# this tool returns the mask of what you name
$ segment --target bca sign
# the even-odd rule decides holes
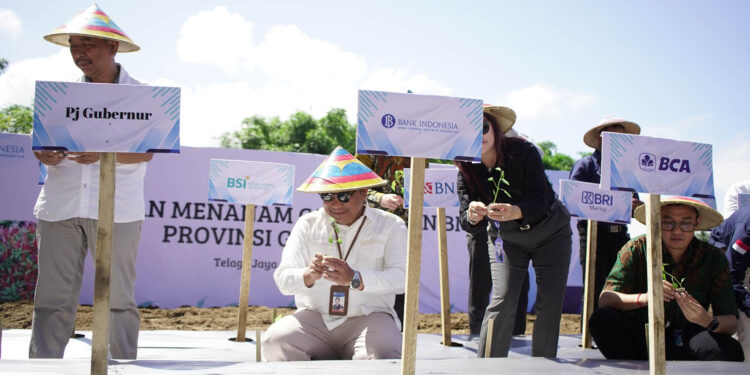
[[[601,189],[608,190],[634,191],[644,193],[674,195],[701,198],[715,199],[712,165],[712,145],[706,144],[626,134],[603,132],[602,137],[602,154]]]

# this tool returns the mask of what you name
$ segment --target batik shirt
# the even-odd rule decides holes
[[[721,250],[702,241],[693,238],[681,263],[677,264],[666,250],[666,246],[662,244],[662,255],[665,270],[679,280],[684,279],[683,286],[690,295],[695,299],[707,310],[711,305],[714,316],[727,315],[738,316],[737,307],[733,293],[728,262]],[[647,241],[645,235],[641,235],[626,243],[618,254],[618,258],[605,283],[604,289],[626,294],[647,293]],[[675,300],[665,303],[665,319],[673,328],[682,326],[687,322]],[[644,322],[648,322],[647,307],[630,311]]]

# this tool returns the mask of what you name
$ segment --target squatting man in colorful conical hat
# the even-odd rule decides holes
[[[34,209],[38,222],[37,233],[39,272],[35,293],[31,340],[29,351],[30,358],[62,358],[67,342],[73,331],[85,257],[89,249],[94,249],[96,244],[99,188],[99,152],[35,151],[35,156],[46,166],[48,173]],[[135,298],[135,261],[145,210],[143,188],[147,162],[151,160],[152,154],[117,153],[113,242],[111,263],[109,351],[113,359],[136,359],[140,319]],[[140,49],[101,8],[94,4],[43,38],[48,41],[69,48],[74,63],[84,73],[79,82],[137,85],[141,83],[130,76],[123,67],[115,62],[115,53],[135,51]]]
[[[733,291],[728,261],[723,251],[697,238],[694,232],[712,229],[723,221],[722,214],[697,199],[682,197],[662,198],[660,223],[663,268],[662,277],[663,301],[649,301],[648,294],[647,261],[647,236],[643,235],[635,238],[623,246],[609,275],[599,300],[600,308],[594,311],[589,322],[592,335],[602,354],[609,359],[648,360],[647,342],[644,326],[648,321],[648,303],[660,303],[664,305],[665,352],[667,360],[707,360],[742,361],[744,357],[740,343],[731,336],[736,332],[738,310]],[[644,205],[635,209],[635,218],[644,224],[647,213]]]
[[[282,294],[294,295],[297,311],[273,324],[264,335],[262,349],[266,361],[288,361],[318,359],[393,359],[401,357],[401,339],[400,324],[393,309],[395,295],[404,292],[406,253],[406,227],[402,219],[391,213],[365,205],[368,188],[387,183],[341,147],[337,147],[297,190],[319,194],[322,204],[320,209],[301,216],[295,224],[283,250],[279,266],[274,273],[274,279]]]

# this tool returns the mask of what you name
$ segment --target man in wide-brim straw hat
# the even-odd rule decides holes
[[[406,254],[406,228],[403,220],[388,212],[365,205],[368,188],[387,183],[341,147],[337,147],[297,190],[319,194],[322,201],[322,208],[304,215],[296,222],[283,250],[279,266],[274,273],[274,279],[281,292],[286,295],[294,295],[297,311],[273,324],[263,336],[263,359],[270,361],[324,359],[379,359],[400,358],[402,338],[398,321],[393,307],[395,295],[404,291]],[[335,298],[340,298],[345,309],[334,308]]]
[[[38,223],[37,232],[39,271],[35,294],[31,341],[29,351],[30,358],[62,358],[67,342],[73,331],[85,257],[89,249],[94,250],[96,246],[99,186],[99,152],[85,152],[35,151],[35,156],[46,165],[48,173],[34,210]],[[136,359],[137,347],[140,319],[135,300],[135,259],[145,212],[143,190],[146,162],[151,160],[152,154],[117,153],[114,223],[110,289],[110,324],[109,347],[111,357],[117,359]],[[115,62],[115,53],[135,51],[140,49],[95,3],[45,37],[49,41],[69,48],[74,63],[84,74],[80,82],[136,85],[141,83],[130,77],[123,67]]]
[[[666,360],[709,360],[742,361],[744,357],[740,344],[731,336],[737,329],[737,307],[733,293],[728,262],[723,251],[694,237],[694,230],[707,230],[720,224],[723,219],[720,213],[698,200],[681,197],[661,199],[661,225],[663,268],[663,291],[664,301],[648,301],[648,293],[646,235],[639,236],[627,243],[619,253],[617,261],[609,275],[599,300],[600,308],[593,313],[590,320],[592,336],[603,355],[609,359],[648,359],[644,324],[648,323],[648,303],[664,303]],[[644,205],[635,210],[635,218],[644,224],[647,213]]]
[[[640,128],[636,123],[619,118],[611,117],[606,117],[585,133],[583,140],[585,144],[595,149],[593,153],[576,161],[570,172],[570,180],[599,184],[601,173],[601,133],[608,132],[631,134],[640,134]],[[596,254],[594,269],[594,308],[598,307],[598,297],[603,287],[610,270],[615,263],[618,251],[630,238],[627,225],[603,222],[597,222],[597,229]],[[582,267],[586,264],[587,251],[588,220],[579,220],[577,224],[579,235],[579,257]],[[633,194],[633,208],[642,204],[637,194]]]

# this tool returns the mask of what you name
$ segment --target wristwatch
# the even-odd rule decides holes
[[[719,326],[719,322],[717,318],[715,317],[713,317],[713,319],[706,328],[707,328],[708,331],[711,332],[715,331]]]
[[[349,285],[351,289],[358,289],[361,285],[361,275],[359,271],[354,271],[354,274],[352,279],[351,280]]]

